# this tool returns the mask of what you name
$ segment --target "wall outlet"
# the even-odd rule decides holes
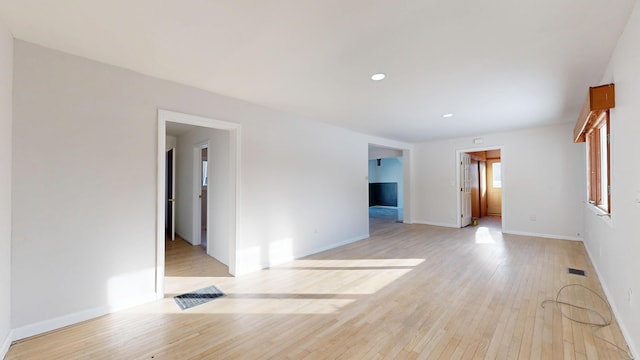
[[[632,302],[632,290],[630,287],[628,290],[628,303],[631,304]]]
[[[536,215],[530,215],[530,218],[529,216],[530,221],[535,221],[537,220]]]

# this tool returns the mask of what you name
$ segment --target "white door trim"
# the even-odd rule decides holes
[[[460,217],[461,221],[460,228],[471,224],[472,220],[472,203],[471,192],[470,169],[470,155],[464,152],[459,154],[461,159],[460,164],[460,185],[461,201],[460,208],[461,206]]]
[[[164,297],[164,279],[165,253],[164,249],[165,235],[164,229],[165,195],[165,180],[164,176],[166,169],[165,159],[166,133],[166,121],[229,131],[230,137],[229,153],[230,159],[230,191],[232,195],[228,207],[230,216],[229,253],[229,274],[236,275],[237,251],[237,244],[240,233],[240,206],[241,200],[240,187],[241,173],[240,169],[241,153],[241,124],[232,123],[198,116],[158,109],[158,128],[157,171],[156,175],[157,183],[156,228],[156,295],[159,299]]]
[[[172,154],[172,165],[171,182],[170,197],[172,202],[171,211],[171,223],[170,228],[171,240],[174,241],[175,239],[175,229],[176,225],[175,223],[176,205],[175,201],[176,193],[176,185],[175,187],[176,181],[176,147],[174,147],[169,150]]]

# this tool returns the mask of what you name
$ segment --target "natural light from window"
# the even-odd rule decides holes
[[[501,188],[502,186],[501,173],[501,163],[499,162],[495,162],[492,166],[493,187],[496,188]]]
[[[606,167],[608,163],[607,142],[608,137],[607,134],[607,126],[606,121],[599,130],[600,132],[600,161],[601,167]],[[605,170],[600,170],[600,177],[601,193],[602,195],[598,204],[598,206],[608,212],[608,182],[608,171]]]
[[[475,239],[475,243],[478,244],[496,244],[496,240],[495,240],[490,232],[488,227],[480,227],[476,230]]]
[[[173,297],[192,289],[206,287],[213,283],[227,295],[213,301],[214,306],[203,305],[189,310],[189,314],[328,314],[340,311],[343,307],[364,299],[388,286],[413,270],[426,260],[417,258],[400,258],[398,259],[305,259],[297,260],[262,271],[277,272],[280,281],[263,284],[263,273],[259,271],[236,278],[230,277],[171,276],[165,276],[165,300],[156,306],[148,307],[140,307],[130,310],[135,313],[152,313],[181,314],[185,313],[174,303]],[[272,250],[278,253],[289,248],[288,239],[274,246]],[[317,281],[308,282],[309,274],[313,274]],[[367,275],[374,271],[377,276],[371,277]],[[325,279],[340,279],[329,281]]]
[[[204,160],[203,162],[202,160],[202,186],[208,186],[208,161]]]
[[[286,238],[281,240],[273,242],[269,244],[269,262],[272,264],[279,264],[290,261],[294,259],[293,254],[293,238]]]
[[[315,268],[313,267],[322,268],[347,268],[356,270],[361,267],[364,268],[368,268],[377,267],[382,269],[392,267],[414,267],[419,265],[424,262],[424,259],[412,258],[406,259],[379,259],[335,260],[308,260],[302,259],[296,261],[290,266],[296,268]]]

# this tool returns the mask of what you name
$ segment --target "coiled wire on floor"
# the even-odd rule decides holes
[[[593,337],[601,340],[613,347],[622,353],[626,355],[627,359],[632,360],[634,359],[628,348],[624,348],[611,341],[608,340],[603,337],[596,334],[596,331],[612,324],[613,320],[613,312],[610,304],[605,298],[593,290],[580,284],[568,284],[559,289],[554,300],[544,300],[540,306],[544,308],[547,303],[552,303],[556,305],[563,316],[571,321],[591,327]],[[608,314],[603,314],[595,309],[590,308],[565,301],[560,299],[563,293],[573,287],[577,287],[585,290],[598,298],[605,306]],[[562,305],[569,307],[573,310],[584,311],[587,315],[580,318],[564,311]],[[598,318],[598,320],[583,320],[594,318]]]

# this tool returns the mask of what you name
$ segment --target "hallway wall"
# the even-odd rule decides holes
[[[208,141],[209,146],[208,157],[209,183],[208,188],[210,201],[207,215],[209,219],[209,246],[208,253],[224,264],[229,266],[229,237],[231,231],[228,227],[229,221],[228,204],[231,200],[229,188],[230,171],[229,136],[229,131],[199,127],[194,127],[193,129],[177,138],[176,183],[177,201],[176,216],[176,231],[185,240],[193,244],[200,244],[199,214],[194,213],[194,201],[199,201],[194,195],[194,187],[197,180],[199,184],[199,177],[195,179],[194,146]]]
[[[0,358],[2,358],[9,347],[11,340],[10,336],[11,324],[10,314],[11,304],[11,248],[12,218],[11,210],[12,202],[12,115],[13,67],[13,36],[0,21]]]

